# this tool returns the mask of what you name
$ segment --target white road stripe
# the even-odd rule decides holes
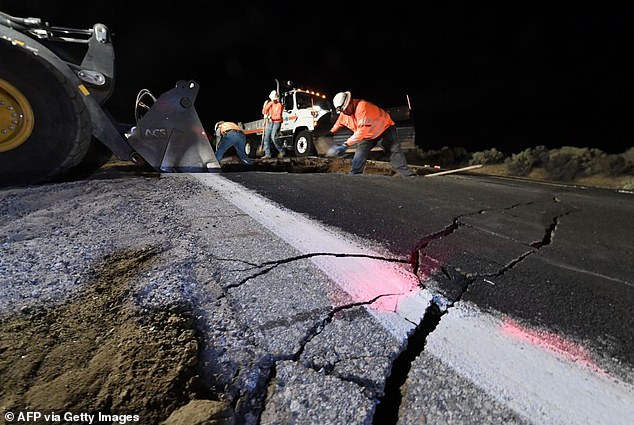
[[[398,264],[362,257],[344,257],[316,256],[311,261],[340,287],[351,296],[354,302],[366,302],[381,297],[367,310],[396,338],[402,341],[422,318],[431,299],[429,291],[418,289],[418,278]],[[300,214],[283,208],[269,200],[218,174],[190,174],[205,185],[217,191],[225,198],[297,250],[303,254],[315,253],[354,254],[379,257],[379,254],[348,240],[319,223]]]
[[[634,388],[630,385],[564,358],[540,346],[504,333],[501,320],[465,303],[456,303],[442,318],[439,325],[427,338],[425,352],[436,357],[499,401],[537,424],[554,424],[634,425]],[[397,338],[404,338],[420,320],[431,299],[429,291],[416,289],[418,279],[397,265],[367,258],[339,258],[323,256],[313,258],[313,262],[356,301],[369,300],[381,294],[397,294],[382,299],[369,310],[383,326]],[[217,174],[190,174],[207,186],[217,191],[225,198],[302,253],[322,252],[370,255],[374,256],[379,254],[362,247],[305,216],[285,209],[252,191]],[[380,286],[368,282],[381,282]]]
[[[571,425],[591,424],[596,425],[634,425],[634,388],[604,373],[597,372],[582,364],[578,364],[525,339],[516,338],[502,331],[504,325],[502,320],[464,303],[457,303],[442,318],[439,325],[427,338],[425,352],[436,357],[507,406],[530,419],[534,424]]]

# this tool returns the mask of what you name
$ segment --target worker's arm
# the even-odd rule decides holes
[[[364,140],[373,140],[381,136],[394,122],[386,111],[371,103],[366,101],[360,101],[355,110],[355,122],[356,126],[351,137],[345,142],[349,145],[353,145]]]
[[[336,121],[332,127],[329,131],[333,136],[336,132],[345,127],[345,126],[343,123],[343,114],[340,114]]]

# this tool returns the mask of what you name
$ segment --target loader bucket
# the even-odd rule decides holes
[[[152,105],[142,117],[138,118],[136,127],[128,138],[128,142],[147,164],[157,171],[166,173],[179,172],[220,172],[221,168],[194,106],[199,87],[194,81],[177,81],[176,87],[162,94]]]

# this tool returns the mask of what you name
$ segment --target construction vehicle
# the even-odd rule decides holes
[[[179,80],[174,87],[157,97],[148,90],[141,88],[136,100],[133,124],[117,122],[104,107],[113,92],[115,79],[114,54],[111,34],[105,25],[98,23],[89,29],[66,28],[50,25],[38,18],[18,18],[0,11],[0,186],[35,184],[59,180],[78,173],[84,175],[96,170],[113,156],[161,172],[218,172],[222,170],[194,106],[199,87],[196,82]],[[294,87],[286,82],[281,93],[278,82],[277,89],[285,108],[280,135],[285,147],[299,157],[316,155],[315,137],[328,131],[336,117],[325,95]],[[264,123],[262,119],[242,124],[248,137],[247,154],[254,158],[262,142]],[[335,136],[334,143],[342,142],[349,134],[342,130]],[[405,126],[406,138],[413,140],[413,126]],[[409,118],[409,107],[397,108]]]
[[[277,91],[284,106],[283,119],[278,137],[287,153],[291,153],[296,157],[322,156],[328,148],[323,145],[323,136],[332,126],[336,120],[337,116],[333,106],[324,93],[295,87],[294,83],[290,81],[284,82],[281,93],[279,80],[276,80]],[[407,104],[387,109],[396,125],[397,132],[404,146],[410,149],[415,145],[414,128],[411,117],[411,108],[407,97]],[[240,123],[247,137],[247,153],[251,158],[255,158],[258,152],[262,152],[262,142],[266,121],[263,117],[262,119]],[[340,144],[349,138],[352,133],[349,129],[341,129],[334,137],[327,140],[329,144]],[[372,151],[383,151],[379,144]],[[348,153],[355,152],[353,147]]]
[[[149,90],[140,89],[135,108],[135,121],[132,125],[119,123],[103,108],[114,89],[114,54],[110,31],[105,25],[97,23],[90,29],[67,28],[52,26],[38,18],[17,18],[0,11],[0,186],[36,184],[60,179],[75,172],[95,170],[107,162],[113,154],[122,160],[134,162],[161,172],[217,172],[221,169],[194,106],[199,87],[194,81],[177,81],[176,86],[156,98]]]
[[[295,87],[292,81],[285,81],[280,89],[280,81],[276,79],[276,90],[283,105],[283,121],[280,127],[279,139],[286,151],[300,157],[316,155],[314,140],[317,135],[327,132],[332,125],[331,118],[332,106],[325,95],[315,91]],[[252,158],[256,157],[256,152],[262,150],[261,145],[266,124],[266,119],[261,119],[240,123],[247,137],[247,154]]]

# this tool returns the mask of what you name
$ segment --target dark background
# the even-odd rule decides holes
[[[134,103],[139,90],[148,89],[157,96],[173,87],[178,80],[195,80],[201,87],[196,103],[197,112],[208,131],[217,120],[249,121],[260,118],[260,107],[278,80],[293,80],[301,86],[325,93],[330,98],[343,89],[386,108],[406,104],[409,98],[415,120],[417,145],[426,150],[449,146],[462,146],[472,151],[493,148],[510,154],[535,145],[592,147],[617,154],[634,145],[632,48],[634,44],[632,8],[612,9],[602,6],[522,6],[516,2],[502,7],[472,3],[385,2],[381,4],[341,2],[248,2],[140,1],[93,2],[30,0],[0,0],[0,11],[19,17],[36,16],[56,26],[90,28],[96,21],[106,24],[114,35],[117,70],[116,89],[107,107],[119,121],[130,123],[134,120]]]

